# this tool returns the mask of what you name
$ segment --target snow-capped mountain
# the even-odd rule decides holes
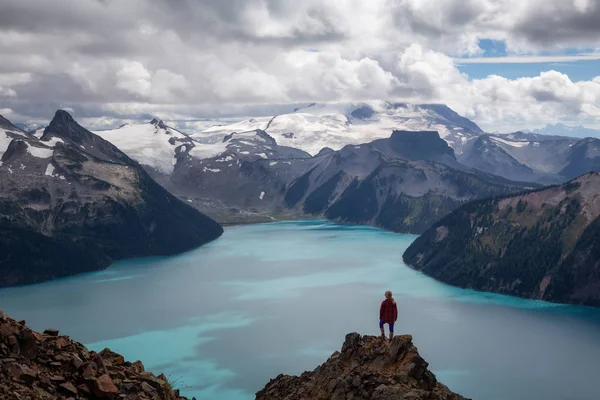
[[[1,160],[4,154],[8,148],[13,139],[26,138],[27,134],[22,130],[0,115],[0,160]],[[0,167],[3,163],[0,161]]]
[[[216,156],[226,150],[225,146],[218,141],[208,142],[199,147],[187,134],[168,126],[162,121],[156,118],[148,123],[135,125],[125,124],[115,130],[96,131],[95,134],[110,142],[142,165],[150,168],[161,174],[168,175],[172,173],[179,157],[187,154],[202,159]]]
[[[547,124],[544,128],[532,130],[527,132],[548,135],[553,135],[574,137],[578,137],[582,138],[587,137],[600,137],[600,130],[588,128],[580,125],[578,126],[570,126],[560,123],[555,124]]]
[[[482,133],[481,129],[471,121],[462,117],[444,105],[427,104],[417,105],[383,102],[373,102],[368,104],[312,104],[305,108],[298,109],[291,113],[278,115],[268,118],[255,118],[228,125],[215,126],[192,135],[194,139],[201,140],[205,136],[218,134],[225,135],[236,132],[262,129],[276,140],[279,145],[297,148],[314,155],[325,147],[337,150],[348,144],[360,144],[383,138],[388,138],[393,130],[420,131],[436,131],[459,155],[468,140]]]

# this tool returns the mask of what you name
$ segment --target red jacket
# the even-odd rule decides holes
[[[380,319],[389,324],[394,323],[397,319],[398,314],[396,302],[393,300],[387,299],[382,302],[380,309]]]

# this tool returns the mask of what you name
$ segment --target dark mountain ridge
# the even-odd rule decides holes
[[[420,233],[440,218],[463,203],[473,199],[515,192],[528,186],[524,183],[513,182],[471,169],[457,162],[452,149],[434,132],[417,132],[395,131],[389,139],[381,139],[362,145],[349,145],[336,152],[330,152],[316,158],[307,171],[287,185],[285,200],[287,206],[312,215],[321,215],[331,219],[350,223],[369,224],[404,233]]]
[[[169,255],[188,250],[213,240],[222,234],[222,229],[217,223],[180,201],[151,179],[144,169],[111,144],[81,127],[67,112],[59,110],[40,140],[28,135],[13,138],[2,157],[0,168],[0,287],[39,282],[59,277],[107,267],[115,260],[154,255]]]
[[[439,280],[458,286],[550,301],[596,306],[600,305],[600,173],[591,172],[564,184],[552,186],[521,194],[476,201],[459,208],[435,224],[409,246],[403,256],[405,263]]]

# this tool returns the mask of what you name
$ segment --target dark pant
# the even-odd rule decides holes
[[[394,323],[388,323],[389,327],[389,331],[393,333],[394,331]],[[381,328],[383,328],[385,323],[387,323],[384,320],[380,319],[379,326]]]

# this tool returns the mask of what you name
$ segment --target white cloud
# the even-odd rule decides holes
[[[485,128],[492,129],[523,129],[541,122],[554,122],[563,118],[577,117],[592,122],[597,118],[600,102],[600,77],[590,81],[573,82],[567,75],[554,71],[543,72],[538,76],[531,78],[508,79],[500,76],[492,76],[482,79],[469,80],[467,76],[460,73],[449,56],[413,45],[400,55],[396,73],[405,87],[414,89],[414,94],[407,99],[414,101],[426,101],[431,100],[446,103],[457,111],[475,120]]]
[[[430,102],[445,102],[487,127],[545,121],[554,118],[598,118],[597,81],[574,82],[566,76],[551,71],[534,78],[512,80],[494,76],[471,81],[456,68],[457,63],[483,63],[479,39],[505,40],[510,54],[492,62],[543,62],[600,59],[598,52],[581,56],[540,56],[541,52],[572,46],[587,50],[600,48],[600,0],[367,0],[307,1],[279,0],[181,0],[175,7],[170,0],[68,1],[23,0],[16,2],[0,2],[0,106],[34,118],[49,118],[56,107],[71,107],[90,118],[124,120],[160,112],[184,118],[236,112],[272,113],[275,104],[315,101],[347,101],[377,99],[397,99]],[[453,58],[467,55],[476,57],[465,59]]]
[[[122,61],[122,66],[116,73],[116,87],[124,90],[134,95],[144,98],[150,94],[152,85],[151,82],[151,74],[140,62],[134,61]]]

